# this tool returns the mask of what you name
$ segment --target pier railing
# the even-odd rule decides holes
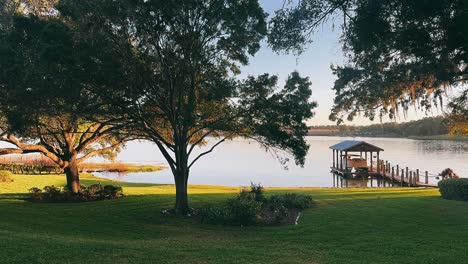
[[[431,173],[427,171],[422,171],[418,169],[412,169],[398,165],[392,165],[389,161],[385,161],[375,166],[379,166],[378,171],[381,177],[385,178],[391,182],[395,184],[400,184],[401,186],[420,187],[436,187],[440,176],[436,174]]]
[[[417,169],[412,169],[398,165],[393,165],[387,161],[381,161],[380,164],[373,162],[369,168],[368,175],[370,182],[370,186],[373,187],[373,180],[377,180],[377,186],[384,187],[394,187],[398,186],[405,187],[437,187],[437,183],[441,178],[439,175]],[[357,171],[353,172],[348,169],[342,169],[331,167],[332,173],[346,178],[348,176],[354,176],[359,175]]]

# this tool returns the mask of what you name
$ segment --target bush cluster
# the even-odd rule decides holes
[[[257,217],[262,207],[262,202],[255,199],[257,198],[256,194],[252,192],[242,191],[236,198],[230,199],[227,202],[227,211],[226,215],[230,218],[225,219],[232,223],[238,225],[251,225],[257,223]]]
[[[107,185],[103,186],[100,184],[94,184],[87,187],[81,185],[81,192],[76,194],[70,191],[65,187],[62,188],[53,186],[46,186],[42,189],[34,187],[29,190],[31,194],[31,200],[35,202],[83,202],[92,201],[107,200],[121,198],[123,195],[123,191],[121,187],[117,186]]]
[[[262,186],[253,184],[249,189],[243,189],[235,198],[229,199],[225,205],[203,208],[197,211],[197,215],[201,221],[205,223],[221,224],[230,224],[243,226],[252,225],[271,225],[290,224],[294,223],[299,212],[312,206],[312,199],[310,196],[292,193],[280,194],[273,195],[268,198],[264,196],[264,190]]]
[[[446,179],[439,181],[438,185],[440,193],[444,199],[454,200],[467,201],[468,201],[468,179],[466,178],[448,178],[450,179]]]
[[[302,210],[309,208],[312,206],[312,199],[310,196],[297,194],[295,193],[285,193],[287,194],[275,195],[271,196],[269,200],[269,204],[272,205],[281,205],[289,209],[293,209]]]
[[[0,182],[5,182],[5,183],[9,182],[13,182],[12,175],[13,174],[9,171],[4,170],[0,170]]]
[[[460,178],[458,174],[456,174],[451,168],[447,168],[445,169],[438,175],[442,177],[442,179],[456,178]]]

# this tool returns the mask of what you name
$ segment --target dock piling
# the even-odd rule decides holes
[[[401,174],[400,178],[401,186],[404,186],[404,170],[402,167],[401,172]]]
[[[393,187],[395,182],[394,173],[394,167],[392,167],[391,170],[391,177],[392,187]]]

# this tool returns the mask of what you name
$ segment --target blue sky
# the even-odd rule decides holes
[[[268,73],[278,75],[280,80],[280,86],[292,71],[296,70],[303,76],[308,76],[312,83],[312,88],[313,92],[312,99],[317,102],[319,106],[315,110],[316,114],[314,118],[308,121],[308,125],[318,125],[335,124],[328,119],[333,102],[334,93],[331,89],[333,85],[335,78],[332,74],[330,68],[331,64],[342,64],[344,59],[339,41],[339,37],[341,33],[338,22],[333,25],[333,21],[329,21],[328,23],[320,27],[313,36],[313,42],[304,53],[299,56],[289,55],[279,55],[275,53],[264,43],[258,53],[250,60],[250,64],[242,68],[242,76]],[[274,11],[282,6],[283,0],[260,0],[260,2],[266,12],[272,15]],[[425,113],[409,110],[407,119],[402,116],[398,121],[404,122],[425,117]],[[365,125],[373,123],[380,123],[379,119],[372,122],[364,118],[357,118],[352,123],[347,124]],[[434,109],[433,115],[439,115],[442,110]],[[385,122],[392,121],[387,118],[383,120]]]

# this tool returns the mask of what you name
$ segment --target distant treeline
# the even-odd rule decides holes
[[[444,117],[438,116],[440,117],[428,117],[420,120],[401,123],[386,123],[363,126],[353,126],[345,125],[337,126],[333,125],[325,126],[312,126],[309,131],[309,135],[328,135],[351,136],[374,136],[397,137],[422,137],[446,135],[448,134],[448,126]]]

